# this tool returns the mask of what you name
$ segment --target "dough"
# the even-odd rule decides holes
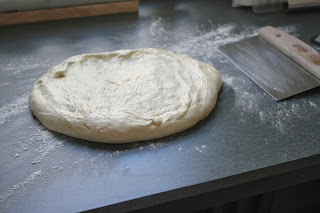
[[[52,130],[61,133],[77,138],[98,142],[113,143],[126,143],[162,137],[182,131],[194,125],[200,120],[206,117],[214,107],[221,84],[220,74],[212,66],[175,52],[161,49],[146,48],[144,49],[120,50],[112,52],[87,54],[74,56],[53,67],[34,84],[30,97],[30,108],[43,125]]]

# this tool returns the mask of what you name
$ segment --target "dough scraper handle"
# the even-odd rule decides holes
[[[307,44],[293,36],[286,33],[280,30],[270,26],[266,26],[259,30],[259,36],[264,39],[273,46],[278,49],[290,58],[300,65],[319,79],[320,79],[320,53]]]

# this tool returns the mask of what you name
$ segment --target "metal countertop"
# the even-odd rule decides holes
[[[220,1],[151,1],[141,2],[139,14],[124,14],[0,27],[0,208],[6,212],[69,212],[80,211],[113,205],[119,211],[134,210],[199,194],[314,165],[320,164],[320,112],[320,88],[315,89],[277,103],[240,71],[219,52],[218,46],[255,35],[260,27],[270,25],[281,28],[308,43],[319,51],[319,47],[310,42],[310,38],[320,32],[316,20],[320,19],[319,11],[257,15],[249,9],[231,8],[231,1]],[[121,145],[113,145],[94,143],[71,138],[47,130],[33,117],[28,105],[28,97],[34,82],[52,66],[73,55],[85,53],[111,51],[120,49],[154,47],[174,50],[210,64],[218,69],[223,79],[223,84],[218,99],[216,107],[208,117],[189,130],[167,137],[150,141]],[[153,195],[162,195],[160,199],[143,200]]]

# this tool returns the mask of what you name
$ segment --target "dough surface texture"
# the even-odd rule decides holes
[[[49,129],[70,136],[95,142],[116,143],[125,143],[164,137],[187,129],[206,117],[214,107],[221,84],[221,79],[217,70],[209,65],[184,55],[177,54],[176,52],[151,48],[141,48],[143,49],[121,50],[111,52],[77,55],[69,58],[58,65],[54,66],[34,84],[29,100],[31,110],[43,125]]]

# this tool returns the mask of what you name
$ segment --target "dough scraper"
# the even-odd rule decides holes
[[[320,86],[320,53],[307,44],[293,36],[271,26],[267,26],[260,29],[257,36],[233,43],[218,47],[232,62],[252,80],[257,84],[277,101],[281,100],[311,89]]]

